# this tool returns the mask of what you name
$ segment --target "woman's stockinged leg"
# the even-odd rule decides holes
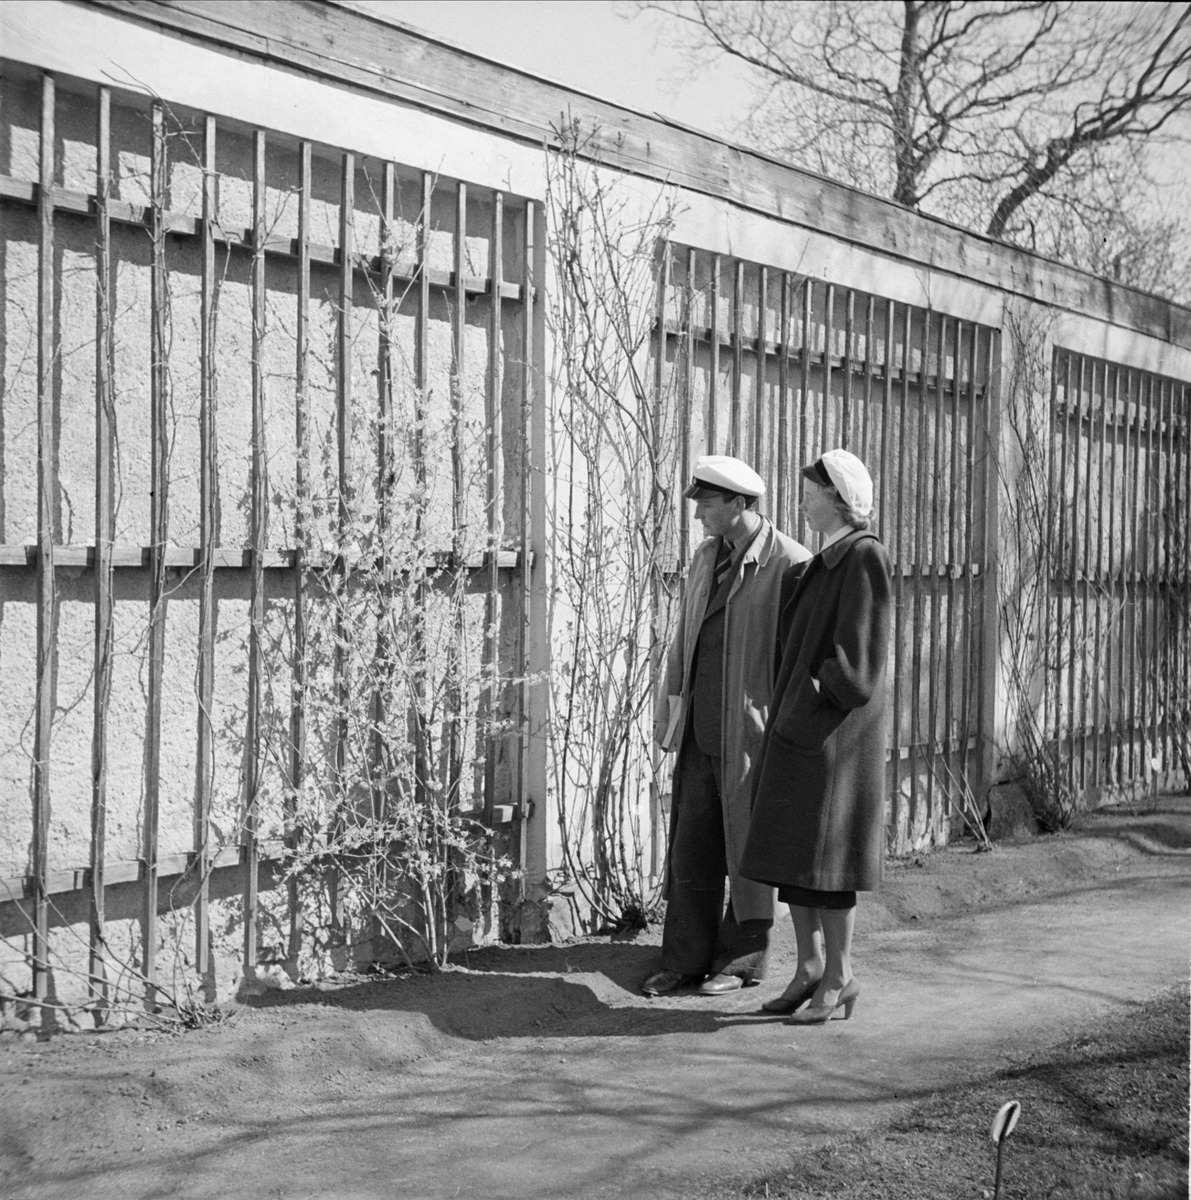
[[[791,904],[789,909],[796,936],[798,967],[788,991],[802,991],[822,978],[824,974],[824,936],[819,910]]]
[[[841,990],[852,980],[851,952],[856,910],[855,906],[845,909],[822,909],[815,911],[815,916],[821,928],[825,955],[825,966],[822,981],[814,999],[816,1005],[836,1005]]]

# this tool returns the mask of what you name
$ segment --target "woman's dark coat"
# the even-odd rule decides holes
[[[740,869],[743,875],[762,882],[828,891],[874,890],[880,882],[883,862],[886,777],[886,664],[892,612],[890,567],[886,550],[873,533],[855,530],[826,548],[805,566],[789,570],[779,625],[780,663],[755,779],[750,829]]]

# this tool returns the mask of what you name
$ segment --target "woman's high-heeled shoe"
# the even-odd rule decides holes
[[[778,997],[762,1004],[761,1008],[763,1012],[778,1014],[788,1014],[792,1013],[813,997],[814,993],[819,985],[820,979],[816,979],[797,992],[791,993],[790,986]]]
[[[835,1005],[822,1004],[810,1006],[787,1017],[785,1024],[796,1025],[826,1024],[840,1008],[844,1008],[844,1019],[850,1019],[859,993],[859,983],[853,977],[840,991]]]

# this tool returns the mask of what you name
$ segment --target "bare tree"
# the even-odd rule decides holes
[[[1150,241],[1171,235],[1169,215],[1146,207],[1158,189],[1153,149],[1186,136],[1191,105],[1191,4],[1111,4],[1021,0],[987,4],[962,0],[837,0],[795,3],[736,0],[640,0],[639,7],[663,10],[681,21],[695,51],[726,54],[757,69],[760,87],[745,132],[757,144],[801,165],[1012,242],[1087,264],[1088,240],[1114,245],[1118,278],[1130,274],[1130,239],[1145,225]]]

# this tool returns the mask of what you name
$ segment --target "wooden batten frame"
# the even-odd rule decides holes
[[[880,477],[882,493],[878,513],[878,536],[889,549],[889,529],[886,514],[889,507],[890,491],[889,485],[891,465],[891,415],[893,404],[894,316],[894,301],[888,299],[885,303],[884,324],[885,330],[881,409]]]
[[[873,380],[875,356],[874,342],[876,298],[871,294],[867,297],[865,317],[864,392],[864,397],[860,425],[860,457],[871,470],[871,434],[873,418]]]
[[[336,353],[337,505],[337,566],[339,589],[336,599],[336,644],[333,662],[333,691],[337,710],[334,754],[336,783],[342,791],[347,776],[348,714],[350,687],[348,676],[348,632],[344,610],[350,570],[347,550],[354,510],[352,441],[353,431],[351,354],[352,350],[353,298],[355,243],[354,233],[355,155],[347,151],[341,157],[341,168]],[[346,938],[339,870],[332,864],[328,867],[326,879],[331,912],[331,922],[336,938]],[[343,832],[346,817],[340,802],[329,830],[333,840]]]
[[[958,554],[963,566],[961,640],[964,669],[961,680],[961,744],[964,748],[962,760],[966,776],[968,769],[967,731],[971,729],[973,714],[977,708],[973,678],[977,641],[975,635],[974,606],[975,581],[974,502],[976,405],[979,392],[978,377],[978,346],[980,327],[974,323],[968,326],[969,333],[966,352],[967,386],[963,410],[966,427],[964,460],[961,469],[963,478],[967,481],[962,536],[958,538],[960,548]],[[963,340],[957,326],[956,391],[960,391],[965,353]],[[982,576],[980,586],[986,585]]]
[[[758,268],[758,296],[756,337],[752,344],[755,356],[755,378],[752,456],[755,467],[770,485],[769,497],[772,497],[773,469],[775,459],[774,434],[776,419],[766,419],[773,401],[768,402],[771,390],[768,383],[767,334],[767,322],[769,291],[769,270],[763,265]]]
[[[1070,427],[1071,364],[1070,355],[1065,355],[1062,363],[1064,403],[1057,410],[1059,422],[1059,481],[1058,504],[1059,530],[1056,551],[1055,574],[1057,578],[1057,597],[1055,635],[1061,640],[1065,631],[1070,644],[1074,645],[1074,619],[1069,592],[1074,590],[1066,576],[1071,570],[1069,559],[1064,562],[1063,555],[1071,536],[1070,531],[1072,512],[1067,500],[1071,454]],[[1073,728],[1071,671],[1069,667],[1065,679],[1061,669],[1056,671],[1055,724],[1054,734],[1056,753],[1062,744],[1065,730]],[[1072,759],[1068,754],[1066,768],[1066,783],[1069,788],[1073,785]]]
[[[664,390],[667,343],[665,313],[667,297],[671,288],[672,252],[669,243],[663,241],[658,258],[659,267],[654,295],[654,334],[651,426],[653,468],[659,476],[673,483],[673,467],[665,468],[668,455],[667,434],[670,424],[669,406],[665,403]],[[660,572],[652,571],[650,577],[650,624],[648,701],[652,702],[658,695],[659,680],[662,674],[665,646],[661,634],[663,599]],[[649,809],[650,879],[657,880],[662,870],[662,814],[660,781],[662,769],[661,751],[654,743],[649,750],[652,769],[649,784]],[[659,508],[650,535],[658,546],[665,535],[663,511]],[[678,375],[677,360],[672,369],[672,378]],[[678,488],[680,495],[685,483]]]
[[[855,291],[848,288],[846,295],[844,363],[844,390],[839,445],[850,450],[854,445],[853,429],[854,413],[853,389],[854,385],[855,315]]]
[[[680,573],[686,570],[690,541],[690,514],[688,504],[680,497],[692,476],[691,449],[691,408],[696,374],[695,355],[695,274],[697,266],[697,251],[688,247],[683,300],[684,319],[683,358],[684,399],[679,403],[680,483],[678,506],[678,543],[677,568]]]
[[[1129,465],[1129,482],[1124,490],[1128,498],[1125,520],[1128,533],[1129,558],[1122,561],[1126,584],[1128,623],[1127,695],[1128,699],[1127,735],[1128,739],[1129,777],[1136,778],[1141,755],[1136,738],[1138,706],[1137,689],[1138,665],[1137,636],[1137,609],[1139,592],[1138,549],[1140,538],[1139,478],[1141,469],[1140,446],[1140,385],[1137,371],[1128,369],[1126,379],[1126,459]]]
[[[151,461],[149,661],[145,799],[142,838],[142,857],[145,874],[142,896],[143,973],[147,1009],[156,1007],[156,959],[162,698],[164,675],[166,603],[166,545],[168,537],[169,436],[169,373],[165,315],[168,302],[168,280],[165,263],[167,162],[167,148],[163,105],[155,103],[152,109],[151,212]]]
[[[54,426],[54,368],[57,351],[54,312],[54,256],[55,242],[53,202],[55,126],[55,81],[47,72],[41,76],[41,93],[38,216],[38,266],[37,523],[38,545],[36,588],[37,602],[37,654],[33,778],[33,830],[32,863],[34,880],[33,915],[33,992],[35,1000],[46,1000],[49,980],[48,843],[51,804],[50,759],[54,706],[55,649],[54,512],[56,445]],[[52,1009],[41,1009],[43,1025],[53,1023]]]
[[[903,304],[904,311],[902,337],[903,361],[899,415],[896,494],[897,498],[893,553],[894,570],[893,713],[891,745],[893,764],[893,824],[900,838],[904,806],[901,790],[902,703],[904,664],[902,632],[903,622],[904,569],[906,554],[904,527],[905,511],[907,417],[909,404],[909,367],[912,345],[911,307]]]
[[[430,295],[429,255],[434,179],[428,171],[421,175],[421,203],[417,233],[418,272],[417,311],[414,335],[415,408],[412,438],[412,450],[416,489],[415,512],[415,533],[420,550],[425,523],[427,499],[427,474],[424,427],[429,400],[429,343]],[[429,732],[425,720],[427,694],[425,618],[427,590],[424,570],[420,568],[413,621],[415,777],[415,795],[419,804],[427,803],[430,761],[427,751]]]
[[[928,808],[933,829],[946,817],[947,808],[936,803],[936,793],[941,790],[946,795],[950,789],[945,781],[937,779],[937,757],[943,753],[949,740],[946,736],[940,737],[938,726],[941,683],[940,675],[942,622],[940,608],[941,589],[939,571],[943,539],[943,510],[941,501],[944,494],[942,447],[944,426],[943,407],[946,376],[945,363],[947,320],[944,314],[937,314],[938,323],[933,421],[934,435],[931,480],[931,538],[929,562],[929,596],[930,616],[928,717],[930,768],[927,778]],[[924,361],[923,380],[925,390],[926,369]]]
[[[834,368],[835,312],[836,286],[832,283],[826,283],[824,300],[822,370],[823,383],[822,394],[822,425],[817,444],[817,454],[837,446],[837,437],[832,425],[834,390]],[[811,348],[804,348],[804,353],[811,353]]]
[[[944,709],[946,714],[945,736],[947,773],[949,790],[954,786],[954,780],[966,778],[967,752],[962,750],[957,762],[956,749],[961,738],[966,739],[968,730],[955,706],[954,682],[956,658],[963,664],[966,660],[954,654],[956,643],[956,576],[961,560],[963,571],[967,572],[970,561],[957,559],[957,521],[960,508],[958,477],[959,464],[962,324],[957,321],[952,324],[954,342],[953,348],[949,414],[950,418],[949,461],[947,477],[946,530],[946,619],[944,667],[945,675]],[[967,677],[966,666],[961,675]]]
[[[916,760],[922,753],[921,703],[922,691],[924,606],[923,572],[926,565],[927,510],[930,482],[927,469],[927,367],[932,313],[927,310],[922,313],[922,346],[916,409],[916,426],[913,438],[915,469],[914,495],[911,500],[914,515],[911,551],[907,557],[912,576],[912,614],[910,662],[910,775],[910,808],[912,823],[918,822],[921,787],[918,768],[925,764]],[[903,365],[903,378],[907,387],[911,374],[911,360],[908,356]],[[924,761],[930,772],[929,748]],[[911,318],[915,310],[910,309]]]
[[[215,549],[218,541],[217,518],[217,472],[215,344],[216,313],[215,227],[217,223],[216,119],[209,115],[204,119],[200,303],[200,572],[196,780],[193,841],[197,887],[195,902],[195,960],[197,973],[204,978],[210,970],[210,827],[214,766],[214,719],[215,609],[214,589]]]
[[[789,417],[791,400],[789,360],[790,349],[792,281],[788,272],[780,272],[780,302],[778,336],[778,409],[776,425],[777,449],[776,457],[777,495],[774,517],[784,531],[793,527],[793,498],[797,493],[797,488],[791,488],[789,477],[791,470],[789,447],[790,427]]]
[[[295,553],[293,583],[294,590],[292,687],[289,781],[286,803],[286,847],[293,853],[304,837],[299,825],[299,814],[305,786],[307,746],[306,713],[308,690],[307,649],[308,567],[312,530],[309,369],[310,335],[310,237],[312,173],[312,144],[306,140],[299,144],[298,266],[296,285],[295,370]],[[296,877],[287,879],[289,919],[287,959],[295,965],[301,952],[301,925],[300,896]]]
[[[376,476],[377,502],[377,529],[380,541],[378,606],[375,660],[377,673],[372,700],[373,733],[370,739],[370,790],[373,819],[380,820],[385,814],[384,764],[387,750],[385,735],[387,682],[392,668],[393,649],[388,636],[385,610],[390,600],[393,569],[389,548],[392,516],[390,490],[394,474],[394,380],[396,365],[393,334],[395,311],[393,235],[396,195],[396,171],[393,163],[385,162],[382,168],[379,233],[381,270],[376,298],[378,310],[377,379],[377,408],[378,420]]]
[[[1091,781],[1095,787],[1103,787],[1102,756],[1100,741],[1102,718],[1100,698],[1101,682],[1107,671],[1107,656],[1103,639],[1103,611],[1106,593],[1102,546],[1112,533],[1105,534],[1105,436],[1107,428],[1108,398],[1108,364],[1104,361],[1100,368],[1101,387],[1096,386],[1096,365],[1091,366],[1091,406],[1087,415],[1092,427],[1088,442],[1094,442],[1096,455],[1095,479],[1091,467],[1091,449],[1089,445],[1089,496],[1094,490],[1096,498],[1096,541],[1091,541],[1091,522],[1089,513],[1089,538],[1084,547],[1095,546],[1096,558],[1095,567],[1091,562],[1088,548],[1083,552],[1089,571],[1095,574],[1095,629],[1092,642],[1096,648],[1091,695]],[[1096,412],[1096,396],[1100,396],[1100,411]]]
[[[266,137],[264,131],[257,129],[253,141],[253,250],[251,272],[252,334],[251,345],[251,421],[250,516],[249,641],[247,695],[245,790],[242,821],[243,895],[244,914],[243,961],[246,973],[254,969],[257,962],[259,845],[258,813],[263,755],[261,741],[262,678],[264,669],[262,643],[265,615],[263,556],[268,540],[265,477],[267,459],[264,408],[265,379],[263,362],[266,331]]]
[[[1124,778],[1121,766],[1122,742],[1121,707],[1117,693],[1120,685],[1123,648],[1123,639],[1120,634],[1125,614],[1122,583],[1118,576],[1117,550],[1118,540],[1116,520],[1113,504],[1118,494],[1118,454],[1115,445],[1121,425],[1120,412],[1120,367],[1105,365],[1105,392],[1106,426],[1108,422],[1108,410],[1112,415],[1113,443],[1109,448],[1108,531],[1106,550],[1106,589],[1115,610],[1119,607],[1119,615],[1114,623],[1117,627],[1115,638],[1110,628],[1105,677],[1107,721],[1106,733],[1109,744],[1107,783],[1120,786]],[[1111,402],[1109,398],[1109,375],[1110,369],[1112,382]]]
[[[797,453],[794,459],[795,471],[808,462],[810,453],[808,421],[811,413],[810,382],[810,355],[814,283],[807,276],[803,282],[803,300],[801,322],[800,386]],[[808,539],[804,517],[799,510],[797,525],[797,539],[805,543]]]
[[[1077,761],[1077,735],[1081,735],[1084,727],[1082,669],[1087,651],[1086,638],[1086,608],[1081,581],[1080,498],[1085,490],[1082,449],[1084,374],[1085,359],[1080,355],[1077,372],[1073,373],[1070,355],[1068,369],[1067,417],[1069,433],[1068,451],[1072,461],[1072,486],[1070,516],[1069,578],[1070,598],[1070,630],[1072,645],[1068,671],[1069,716],[1068,721],[1070,785],[1073,793],[1083,785],[1083,757],[1081,752]]]
[[[707,400],[707,415],[704,428],[705,454],[715,454],[719,452],[718,403],[720,345],[719,301],[721,260],[720,254],[712,254],[710,265],[709,309],[710,363]]]
[[[1134,686],[1137,699],[1135,718],[1131,723],[1131,736],[1136,748],[1137,774],[1144,777],[1149,771],[1146,738],[1148,722],[1148,697],[1147,676],[1150,663],[1149,644],[1149,614],[1150,604],[1148,527],[1140,517],[1149,502],[1151,457],[1146,443],[1149,406],[1152,396],[1149,377],[1143,372],[1136,372],[1137,395],[1136,418],[1136,446],[1134,554],[1133,573],[1136,579],[1135,598],[1135,627],[1132,641],[1134,660]]]
[[[112,262],[111,228],[108,208],[111,192],[111,91],[101,86],[97,98],[96,157],[97,196],[95,241],[96,267],[95,558],[94,704],[93,716],[89,915],[89,992],[96,1024],[104,1024],[110,1004],[105,951],[105,868],[108,756],[107,721],[112,682],[114,640],[112,578],[112,546],[114,538],[114,516],[112,490],[114,393],[114,326],[111,302]]]
[[[532,725],[531,682],[533,643],[532,619],[536,616],[533,599],[532,556],[534,518],[533,468],[539,448],[535,445],[534,391],[533,374],[535,357],[534,284],[536,206],[530,201],[525,206],[521,282],[525,303],[521,306],[523,357],[520,381],[520,435],[522,442],[519,507],[519,553],[518,598],[520,615],[517,664],[518,682],[518,750],[517,795],[520,816],[516,845],[517,865],[523,868],[527,865],[528,846],[527,842],[531,800],[531,757]],[[516,882],[521,900],[526,899],[525,877],[522,873]]]
[[[464,601],[459,574],[464,552],[463,534],[466,522],[466,502],[463,455],[464,418],[463,378],[466,340],[466,292],[463,284],[466,264],[467,185],[461,181],[456,184],[455,228],[453,238],[454,288],[451,318],[451,368],[450,372],[452,517],[453,558],[452,571],[452,639],[446,668],[447,728],[447,806],[456,809],[461,803],[464,733],[462,725],[463,691],[461,678],[465,638]]]
[[[976,726],[978,733],[978,793],[984,795],[993,782],[996,764],[996,701],[997,673],[995,666],[1000,650],[997,549],[999,542],[999,518],[997,457],[1001,430],[1001,411],[998,382],[1001,347],[998,334],[991,328],[983,331],[986,347],[981,363],[983,385],[978,392],[982,401],[982,419],[980,425],[980,450],[969,477],[974,483],[976,512],[969,518],[978,524],[980,541],[978,562],[981,574],[979,615],[980,621],[973,676],[977,699]],[[973,327],[978,342],[981,332],[980,327]]]
[[[743,324],[745,277],[745,263],[738,259],[735,264],[733,279],[731,327],[732,375],[730,398],[730,423],[728,453],[739,458],[749,453],[743,444],[742,418],[743,348],[744,337]]]
[[[502,370],[501,337],[502,306],[500,285],[503,273],[504,196],[496,191],[492,198],[492,220],[490,240],[490,276],[492,283],[489,301],[488,358],[485,397],[485,493],[486,521],[485,622],[482,651],[483,676],[482,701],[478,733],[484,735],[483,784],[483,804],[486,821],[491,822],[495,800],[496,750],[495,717],[498,701],[498,652],[499,582],[497,552],[501,538],[503,505],[500,474]]]

